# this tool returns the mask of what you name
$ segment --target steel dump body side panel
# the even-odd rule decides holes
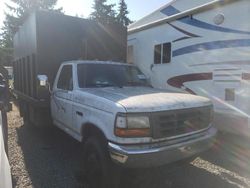
[[[27,55],[38,52],[37,51],[37,34],[36,36],[37,29],[36,24],[37,26],[36,20],[36,16],[35,14],[31,14],[29,18],[27,18],[26,22],[21,26],[20,27],[17,33],[15,34],[14,39],[14,59],[15,61],[26,56]]]
[[[15,90],[16,90],[31,97],[35,97],[36,96],[35,92],[36,88],[34,88],[35,85],[33,81],[35,80],[36,71],[35,64],[35,55],[37,52],[37,34],[36,36],[37,30],[36,15],[34,14],[33,13],[19,29],[19,31],[15,34],[14,39],[14,60],[13,64],[14,78],[14,86]]]
[[[117,25],[113,25],[103,26],[94,21],[68,16],[62,14],[45,11],[39,11],[30,15],[30,16],[16,34],[14,40],[14,61],[15,83],[15,88],[18,92],[34,99],[49,99],[49,94],[44,92],[37,86],[36,77],[39,74],[45,74],[48,76],[50,84],[53,84],[57,71],[62,62],[72,60],[76,60],[80,59],[87,60],[100,60],[104,61],[109,60],[126,62],[126,58],[127,32],[123,26]]]

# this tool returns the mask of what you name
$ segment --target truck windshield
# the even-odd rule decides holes
[[[144,74],[137,68],[133,66],[124,65],[104,64],[79,64],[78,67],[78,77],[79,87],[81,88],[102,87],[115,87],[136,86],[149,86],[149,85]]]

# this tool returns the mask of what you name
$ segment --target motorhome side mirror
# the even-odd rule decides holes
[[[38,75],[37,77],[39,84],[39,86],[44,87],[46,87],[48,84],[48,79],[47,75]]]

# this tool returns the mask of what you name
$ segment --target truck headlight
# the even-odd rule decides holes
[[[150,136],[151,131],[150,130],[150,125],[149,118],[146,116],[142,116],[128,115],[118,114],[116,118],[115,127],[115,135],[121,137],[146,137]]]

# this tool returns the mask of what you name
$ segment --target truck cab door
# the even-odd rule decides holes
[[[68,132],[67,130],[72,128],[72,111],[73,85],[73,74],[72,65],[64,65],[61,70],[57,83],[54,87],[52,96],[51,101],[52,117],[53,115],[54,121],[58,124],[64,129]]]

